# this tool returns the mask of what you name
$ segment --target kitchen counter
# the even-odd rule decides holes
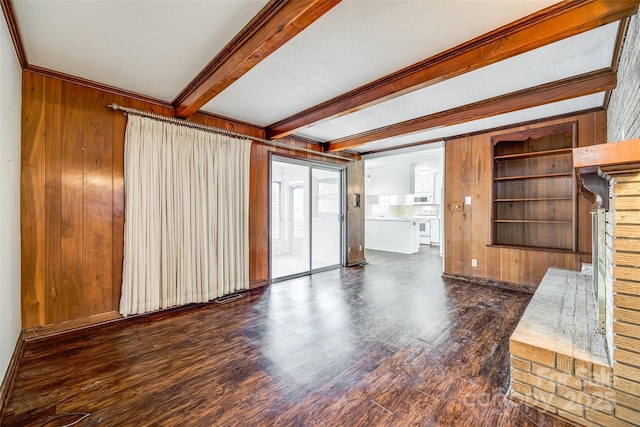
[[[412,217],[367,217],[366,220],[377,221],[414,221],[418,218]]]
[[[365,248],[370,249],[409,254],[418,252],[419,248],[418,226],[416,218],[396,217],[367,217],[365,220]]]

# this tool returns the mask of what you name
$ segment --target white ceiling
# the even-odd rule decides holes
[[[556,1],[418,0],[344,0],[202,107],[205,111],[263,126],[268,125],[549,6]],[[267,4],[266,0],[67,1],[63,0],[36,1],[14,0],[13,6],[29,64],[49,69],[171,102],[212,58]],[[322,141],[328,141],[550,82],[611,66],[618,25],[614,23],[517,56],[354,113],[315,124],[299,131],[298,135]],[[460,134],[602,106],[605,95],[601,93],[457,125],[424,130],[418,133],[372,142],[355,150],[364,152]]]
[[[346,0],[336,6],[311,26],[261,63],[203,107],[204,110],[265,126],[405,67],[520,18],[556,2],[550,1],[356,1]]]
[[[616,22],[479,69],[357,112],[312,126],[299,133],[304,136],[322,141],[334,139],[403,121],[435,113],[490,98],[604,68],[610,66],[619,24]],[[571,52],[570,59],[565,53]]]
[[[34,1],[17,0],[13,3],[28,62],[35,65],[168,101],[173,100],[178,94],[196,75],[249,21],[266,4],[268,0],[214,1],[140,1],[130,0],[108,1],[70,1],[66,0]]]

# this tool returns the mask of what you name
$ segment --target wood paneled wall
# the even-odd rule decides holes
[[[347,170],[347,210],[346,214],[347,218],[348,247],[347,258],[347,265],[353,265],[365,262],[364,243],[364,229],[365,223],[364,200],[364,161],[358,161],[349,164]],[[356,195],[360,195],[360,201],[359,206],[355,206],[355,199]]]
[[[136,100],[24,70],[23,77],[21,214],[22,258],[22,325],[25,329],[116,312],[119,306],[123,253],[124,207],[124,137],[127,118],[120,112],[114,112],[106,107],[112,103],[171,116],[173,112],[169,107]],[[269,277],[268,228],[269,152],[324,161],[325,158],[295,151],[278,149],[262,143],[254,143],[251,152],[250,205],[250,279],[252,287],[267,284]],[[190,120],[256,137],[264,138],[264,131],[260,128],[207,115],[195,115]],[[289,139],[283,142],[318,150],[318,145]],[[363,236],[350,235],[355,241],[349,244],[363,244]]]
[[[491,136],[563,123],[577,122],[578,134],[578,147],[606,142],[606,114],[603,110],[575,116],[460,138],[445,141],[445,207],[444,211],[445,231],[445,274],[482,281],[491,281],[522,285],[531,290],[535,289],[549,267],[579,270],[582,262],[591,262],[591,229],[590,202],[578,195],[578,253],[569,253],[511,248],[490,247],[491,239],[492,145]],[[466,205],[462,211],[451,211],[451,203],[465,203],[465,196],[471,196],[472,202],[471,206]],[[472,267],[472,258],[477,260],[477,267]]]

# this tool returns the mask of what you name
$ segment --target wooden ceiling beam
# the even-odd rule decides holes
[[[350,136],[335,140],[330,142],[328,151],[336,151],[354,148],[375,141],[422,131],[435,127],[448,126],[486,118],[515,111],[605,91],[615,88],[617,81],[616,74],[609,68],[600,70],[515,92],[413,119]]]
[[[567,0],[533,14],[417,63],[401,70],[284,119],[267,127],[267,137],[274,139],[283,137],[311,124],[352,113],[402,95],[443,81],[560,40],[627,17],[637,13],[639,0]]]
[[[208,102],[252,68],[306,28],[340,2],[342,0],[271,0],[198,75],[176,98],[173,102],[178,117],[186,118],[195,113]]]

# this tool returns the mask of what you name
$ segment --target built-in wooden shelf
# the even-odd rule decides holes
[[[509,219],[500,219],[498,220],[494,220],[494,223],[532,223],[555,224],[571,224],[572,222],[573,221],[555,220],[531,220]]]
[[[562,173],[554,173],[536,174],[520,175],[501,177],[495,177],[494,180],[497,181],[517,180],[526,179],[546,178],[561,177],[570,177],[574,175],[570,172],[564,172]]]
[[[512,198],[494,199],[494,201],[499,203],[504,202],[524,202],[557,201],[568,201],[572,200],[572,197],[549,197],[547,198]]]
[[[493,151],[493,184],[492,245],[497,246],[544,249],[566,251],[576,251],[576,210],[575,179],[572,156],[573,148],[576,144],[576,128],[574,123],[534,130],[530,135],[525,131],[514,134],[500,135],[492,139]]]
[[[569,249],[560,249],[544,247],[527,246],[517,245],[495,244],[491,244],[486,247],[500,248],[509,249],[516,249],[538,251],[559,253],[576,254],[581,254],[582,252]]]
[[[512,159],[527,158],[553,155],[571,153],[573,148],[561,148],[563,149],[544,150],[542,151],[526,152],[514,154],[493,156],[497,160],[506,159]]]

